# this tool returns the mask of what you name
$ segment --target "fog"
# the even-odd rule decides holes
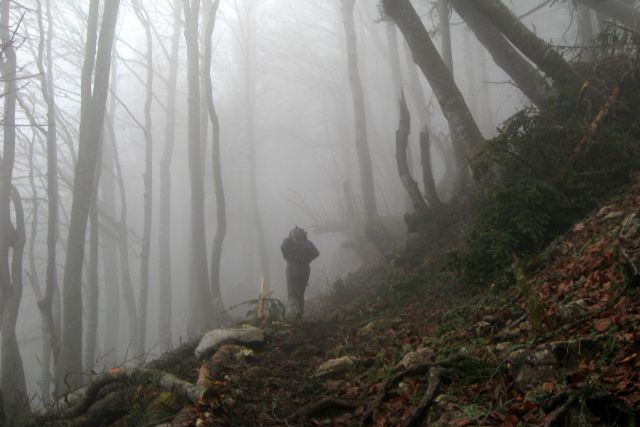
[[[340,0],[222,0],[216,13],[212,44],[213,98],[220,125],[221,172],[225,195],[227,231],[222,248],[219,286],[224,310],[258,298],[264,270],[260,257],[260,238],[254,215],[252,185],[254,179],[270,275],[265,278],[274,298],[287,301],[285,262],[280,251],[281,242],[295,225],[305,229],[321,254],[312,264],[306,300],[330,293],[335,280],[382,256],[373,245],[357,243],[352,225],[365,222],[359,158],[354,143],[356,132]],[[48,41],[47,30],[52,23],[50,58],[44,48],[44,64],[51,63],[52,75],[44,67],[55,97],[60,219],[56,249],[58,286],[62,292],[72,207],[75,164],[81,137],[81,83],[85,51],[89,2],[73,0],[11,2],[9,25],[17,60],[16,156],[11,183],[21,192],[26,224],[23,289],[16,329],[29,394],[37,407],[46,399],[41,382],[43,331],[33,280],[43,293],[47,274],[47,240],[48,202],[46,137],[50,129],[38,66],[39,44]],[[197,336],[202,330],[191,330],[192,253],[187,52],[183,28],[180,32],[175,113],[167,112],[174,7],[181,1],[134,1],[146,10],[153,41],[153,97],[150,106],[152,149],[151,227],[145,353],[146,361],[160,354],[159,318],[166,314],[159,306],[160,243],[170,238],[172,347]],[[147,35],[130,1],[121,2],[115,29],[105,126],[100,140],[117,148],[125,190],[128,257],[135,302],[139,305],[145,214],[145,103],[147,63]],[[354,15],[358,67],[364,93],[367,141],[371,156],[377,214],[397,245],[406,233],[403,216],[411,207],[396,167],[396,134],[399,106],[392,71],[386,28],[376,1],[356,1]],[[120,238],[121,196],[112,162],[102,153],[101,180],[111,180],[113,207],[105,206],[105,186],[97,185],[101,245],[98,257],[98,308],[95,362],[82,370],[98,372],[115,365],[139,363],[130,335],[119,259],[115,279],[105,279],[109,272],[102,244],[107,240]],[[485,139],[493,137],[502,122],[529,102],[453,10],[450,16],[454,77]],[[431,147],[433,175],[443,200],[451,194],[449,125],[423,73],[416,67],[402,33],[397,31],[400,69],[411,114],[410,165],[417,177],[421,176],[417,135],[426,123],[435,143]],[[579,31],[573,2],[552,2],[522,19],[526,26],[553,46],[576,46]],[[207,115],[205,87],[201,87],[202,149],[200,156],[203,168],[206,257],[209,263],[217,224],[211,137],[214,131]],[[175,143],[170,169],[170,229],[160,229],[160,165],[167,139],[166,123],[175,118]],[[439,16],[433,1],[412,2],[440,50]],[[89,324],[90,248],[87,230],[82,279],[83,337]],[[526,14],[543,1],[504,1],[518,15]],[[428,102],[430,117],[421,117],[410,99],[421,96]],[[225,312],[227,321],[241,320],[249,307],[244,305]],[[411,72],[416,72],[422,89],[418,94],[408,81]],[[205,33],[201,24],[198,35],[202,61]],[[561,50],[568,59],[579,54],[576,48]],[[56,297],[51,308],[59,314],[63,303]],[[41,7],[44,33],[39,31],[38,16]],[[117,337],[115,346],[109,347],[107,334]],[[101,127],[101,120],[92,120],[88,127]],[[108,123],[113,123],[113,136],[108,137]],[[51,22],[44,11],[51,6]]]

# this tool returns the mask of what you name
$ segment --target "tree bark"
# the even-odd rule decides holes
[[[164,352],[172,348],[172,300],[171,233],[171,165],[175,141],[175,126],[177,77],[179,61],[180,35],[182,29],[181,8],[181,0],[173,0],[173,29],[167,90],[167,111],[164,148],[160,164],[160,190],[159,247],[158,263],[159,271],[159,317],[158,321],[160,350]]]
[[[355,126],[355,147],[359,164],[361,187],[364,204],[364,210],[365,218],[368,223],[376,223],[377,213],[376,200],[371,158],[368,143],[367,129],[365,109],[364,92],[359,73],[355,25],[353,15],[355,0],[342,0],[342,11],[347,53],[347,68],[352,97]]]
[[[252,214],[257,237],[258,253],[260,261],[260,273],[264,279],[267,290],[271,285],[270,268],[264,230],[259,202],[257,170],[258,166],[257,157],[256,118],[257,67],[257,23],[256,10],[257,4],[256,0],[245,0],[245,18],[246,32],[245,61],[245,92],[246,114],[249,172],[250,209]]]
[[[13,171],[15,158],[16,134],[16,73],[17,67],[15,50],[10,30],[10,0],[1,0],[0,5],[0,40],[3,63],[0,68],[4,85],[3,146],[2,157],[0,157],[0,331],[1,335],[0,350],[0,388],[3,392],[4,413],[9,419],[28,410],[28,401],[23,364],[16,335],[16,326],[22,293],[22,258],[25,236],[24,219],[20,196],[12,186]],[[13,199],[16,224],[15,230],[11,220],[11,203]]]
[[[134,0],[133,5],[136,16],[144,28],[147,46],[146,61],[146,92],[144,112],[145,119],[144,124],[145,152],[144,193],[144,214],[142,244],[140,256],[140,282],[138,318],[138,337],[136,351],[140,363],[144,363],[146,346],[146,329],[149,283],[149,265],[151,238],[152,214],[152,189],[153,167],[153,146],[151,108],[153,100],[153,82],[154,78],[153,61],[153,42],[148,14],[141,0]]]
[[[212,247],[210,271],[211,289],[216,318],[216,323],[220,323],[222,312],[224,308],[221,296],[220,269],[223,243],[226,233],[226,202],[222,177],[220,147],[220,125],[214,102],[212,82],[210,71],[212,58],[212,37],[215,26],[216,17],[219,6],[221,0],[216,0],[209,4],[209,16],[205,30],[204,68],[207,72],[204,79],[209,119],[212,125],[212,168],[216,202],[216,212],[217,228]]]
[[[100,182],[101,191],[100,208],[104,215],[109,217],[113,233],[104,233],[101,247],[102,253],[105,296],[104,342],[103,347],[106,354],[110,355],[109,360],[114,363],[118,362],[118,340],[120,329],[120,283],[118,277],[118,226],[116,209],[114,149],[116,143],[113,119],[116,107],[115,102],[115,97],[111,95],[105,126],[103,141],[102,170]],[[114,93],[117,93],[117,62],[114,48],[112,58],[111,79]]]
[[[97,18],[97,9],[95,21],[90,13],[90,24],[88,28],[88,38],[82,82],[80,138],[78,156],[74,179],[73,196],[63,283],[63,326],[61,351],[57,379],[59,384],[64,383],[67,376],[67,383],[73,387],[82,383],[82,304],[81,285],[86,231],[91,201],[93,197],[94,179],[98,156],[101,148],[101,135],[109,83],[111,53],[120,1],[113,0],[105,3],[95,61],[95,77],[92,92],[91,77],[94,62],[93,55],[95,48],[95,37]],[[97,6],[97,0],[92,0],[90,8]]]
[[[58,176],[57,135],[57,119],[53,78],[52,42],[53,38],[53,23],[51,11],[51,0],[46,1],[47,29],[46,37],[43,22],[42,4],[40,0],[36,0],[37,15],[40,38],[37,63],[40,75],[41,91],[47,105],[47,121],[48,125],[46,137],[47,165],[47,187],[48,207],[47,230],[47,261],[44,298],[38,301],[38,306],[43,317],[43,329],[44,339],[49,340],[48,344],[43,343],[42,354],[42,367],[41,385],[45,403],[50,395],[50,386],[52,381],[50,365],[53,360],[54,371],[57,365],[60,343],[58,331],[54,321],[53,307],[54,295],[59,293],[56,261],[59,214],[58,209],[59,199]],[[45,49],[47,61],[45,73],[44,59]]]
[[[420,67],[429,82],[446,118],[454,131],[462,138],[468,158],[472,158],[479,154],[484,141],[483,137],[468,108],[463,97],[455,83],[450,72],[437,51],[429,35],[409,0],[382,0],[385,11],[396,23],[402,32],[412,52],[415,63]]]
[[[518,51],[506,40],[504,36],[477,8],[473,3],[465,0],[450,0],[456,11],[490,54],[497,65],[501,68],[511,77],[518,88],[537,106],[542,109],[551,92],[550,88],[544,79]]]
[[[474,4],[482,14],[494,24],[514,46],[534,63],[548,76],[560,86],[569,90],[574,90],[580,87],[581,79],[568,62],[550,44],[539,38],[509,9],[499,0],[476,0]]]
[[[129,336],[129,343],[133,348],[137,348],[138,337],[137,316],[137,309],[134,292],[131,280],[129,258],[128,226],[127,219],[127,212],[126,193],[122,171],[119,159],[118,149],[115,143],[113,147],[114,161],[116,168],[116,176],[119,188],[120,198],[120,218],[118,226],[118,249],[121,274],[122,292],[125,302],[128,320]]]
[[[213,305],[209,288],[209,281],[207,261],[207,251],[205,237],[204,204],[204,183],[202,171],[202,159],[200,118],[201,120],[200,103],[199,55],[198,26],[200,4],[200,0],[183,0],[183,6],[185,17],[185,37],[187,46],[188,74],[188,146],[189,168],[191,188],[191,272],[192,276],[190,294],[189,332],[190,336],[198,335],[206,331],[212,324]]]

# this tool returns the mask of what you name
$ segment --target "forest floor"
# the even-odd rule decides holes
[[[398,426],[423,425],[436,426],[601,425],[637,425],[640,405],[640,187],[636,187],[581,220],[537,257],[536,268],[513,266],[517,286],[503,290],[494,285],[473,289],[463,287],[451,273],[428,273],[422,261],[407,269],[398,256],[354,274],[325,298],[309,302],[304,321],[272,321],[258,325],[265,332],[265,343],[241,357],[232,352],[221,358],[208,386],[213,392],[194,406],[166,392],[141,383],[114,384],[98,393],[94,404],[73,420],[54,421],[49,425],[300,426]],[[150,365],[168,372],[195,384],[202,362],[194,357],[195,343],[189,343]],[[336,368],[319,377],[317,368],[325,362],[339,358]]]

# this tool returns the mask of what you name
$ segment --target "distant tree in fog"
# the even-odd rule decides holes
[[[161,351],[166,351],[172,348],[172,295],[171,284],[172,280],[171,233],[171,165],[175,143],[176,111],[176,93],[179,58],[180,41],[182,26],[182,0],[174,0],[172,4],[173,8],[173,24],[171,40],[171,47],[169,57],[169,68],[167,86],[167,110],[165,128],[165,138],[163,151],[160,164],[160,206],[158,232],[159,240],[158,264],[159,274],[159,308],[158,313],[159,343]]]
[[[213,88],[211,76],[212,48],[212,38],[215,27],[218,8],[221,0],[207,0],[204,7],[208,14],[205,16],[203,68],[205,72],[204,81],[205,85],[204,89],[207,100],[207,107],[208,117],[212,125],[211,148],[212,152],[211,156],[216,206],[216,217],[217,223],[215,235],[212,244],[210,272],[211,289],[217,325],[221,323],[221,317],[224,307],[222,302],[220,276],[222,249],[227,229],[226,222],[226,203],[222,175],[222,170],[220,148],[220,125],[213,96]]]
[[[371,158],[367,133],[367,126],[365,110],[364,90],[358,67],[358,56],[354,20],[353,15],[355,0],[341,0],[342,11],[345,34],[347,58],[347,70],[353,105],[355,136],[355,148],[357,155],[360,174],[360,182],[364,206],[365,219],[369,224],[377,221],[377,211],[375,190]]]
[[[201,138],[200,81],[199,22],[200,14],[200,0],[183,0],[183,5],[185,21],[185,36],[187,48],[188,100],[188,150],[191,191],[191,213],[190,236],[191,241],[190,266],[190,283],[189,298],[190,302],[189,323],[189,333],[193,336],[205,332],[213,323],[213,309],[208,270],[204,210],[204,185]]]

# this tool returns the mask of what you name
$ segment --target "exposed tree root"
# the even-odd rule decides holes
[[[95,403],[102,388],[112,383],[128,381],[148,381],[161,390],[170,392],[181,398],[193,403],[198,403],[206,397],[208,391],[206,388],[191,384],[163,371],[148,369],[122,369],[114,370],[94,376],[90,381],[88,385],[66,396],[64,400],[58,400],[56,406],[44,409],[33,420],[31,425],[41,425],[50,420],[71,419],[84,414]]]
[[[404,427],[412,427],[420,425],[421,421],[425,418],[434,399],[436,397],[444,375],[446,371],[442,368],[438,367],[432,367],[430,371],[427,390],[414,411],[412,416],[404,425]]]
[[[461,360],[463,356],[458,355],[440,362],[423,364],[408,368],[395,374],[386,380],[383,384],[375,399],[369,406],[362,418],[362,423],[363,425],[371,421],[374,412],[382,403],[388,394],[391,388],[404,377],[414,375],[421,375],[430,372],[431,368],[446,366]]]
[[[326,398],[316,402],[305,406],[299,409],[287,417],[286,420],[290,421],[301,418],[307,418],[315,414],[326,410],[332,408],[355,409],[362,404],[358,402],[351,402],[339,399],[330,398]]]
[[[559,420],[562,415],[568,410],[575,400],[575,395],[570,395],[565,402],[550,413],[545,419],[544,423],[544,427],[552,427],[555,422]]]

